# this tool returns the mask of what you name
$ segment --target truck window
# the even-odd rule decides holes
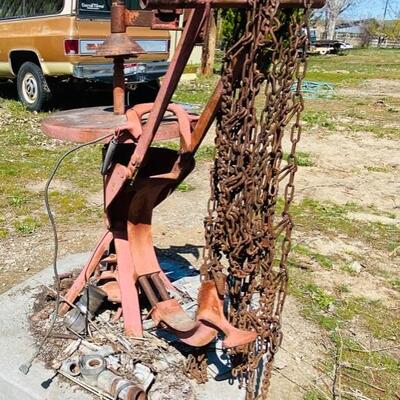
[[[62,11],[64,3],[64,0],[24,0],[24,15],[29,17],[34,16],[47,15],[56,14]]]
[[[79,15],[84,18],[106,18],[106,19],[110,17],[110,12],[112,0],[79,0]],[[125,3],[128,9],[136,10],[140,8],[139,4],[139,0],[126,0]]]
[[[22,17],[30,17],[44,15],[49,15],[56,14],[62,11],[64,3],[64,0],[0,0],[0,19],[8,19]]]
[[[9,18],[15,18],[23,16],[23,0],[0,0],[0,18],[4,19]]]

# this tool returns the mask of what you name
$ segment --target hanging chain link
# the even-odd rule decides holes
[[[246,388],[247,400],[266,398],[271,374],[273,358],[282,340],[281,319],[287,288],[287,259],[291,243],[292,219],[288,211],[294,192],[294,176],[297,169],[295,153],[301,133],[300,116],[304,106],[300,86],[304,77],[307,39],[307,18],[310,8],[310,0],[305,0],[304,9],[280,9],[278,0],[250,0],[251,7],[246,11],[236,10],[238,24],[236,42],[226,54],[222,70],[223,98],[217,119],[216,136],[216,156],[211,175],[211,195],[208,206],[208,215],[205,220],[205,240],[204,264],[201,269],[202,279],[209,279],[222,272],[228,273],[227,283],[229,294],[228,318],[233,325],[242,329],[253,330],[259,334],[256,342],[229,351],[233,368],[232,372]],[[186,371],[200,382],[207,379],[204,358],[200,353],[189,357]],[[287,161],[283,161],[283,144],[284,130],[291,121],[295,121],[290,128],[290,148]]]

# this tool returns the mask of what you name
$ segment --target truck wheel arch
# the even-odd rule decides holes
[[[31,62],[39,66],[43,70],[40,60],[41,58],[37,51],[32,49],[14,49],[10,51],[9,56],[10,67],[12,72],[14,76],[18,76],[17,75],[20,68],[24,62]]]

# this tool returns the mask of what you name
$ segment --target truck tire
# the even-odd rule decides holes
[[[17,75],[17,90],[20,101],[31,111],[41,111],[51,98],[51,92],[45,77],[40,67],[36,64],[32,62],[24,62],[20,68]]]

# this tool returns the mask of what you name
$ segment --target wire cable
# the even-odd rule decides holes
[[[115,135],[112,133],[108,134],[93,140],[79,145],[67,151],[60,157],[48,179],[44,191],[44,199],[46,210],[52,229],[54,242],[53,261],[53,271],[56,284],[56,290],[57,294],[56,299],[55,306],[49,328],[39,345],[38,349],[30,359],[24,364],[20,365],[19,370],[26,375],[28,374],[34,360],[38,357],[54,328],[56,323],[60,305],[60,282],[57,263],[59,244],[57,228],[56,222],[50,206],[49,195],[49,188],[59,168],[66,157],[80,149],[100,142],[109,137]]]

